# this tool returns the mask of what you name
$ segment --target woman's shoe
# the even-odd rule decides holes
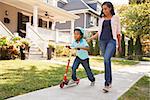
[[[95,81],[94,81],[90,83],[90,86],[94,86],[95,85]]]

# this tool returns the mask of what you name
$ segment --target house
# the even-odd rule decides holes
[[[57,3],[59,0],[0,0],[0,34],[1,34],[12,37],[18,33],[20,34],[18,35],[24,38],[28,38],[34,46],[36,46],[37,52],[35,53],[36,55],[39,50],[40,55],[46,55],[46,51],[48,43],[50,40],[58,43],[60,42],[64,42],[69,43],[73,40],[73,34],[64,34],[59,31],[60,30],[55,29],[56,22],[57,23],[65,21],[71,21],[72,24],[71,29],[73,32],[74,24],[74,20],[79,18],[79,16],[73,14],[62,9],[58,7],[57,8]],[[67,4],[66,0],[60,0],[62,2],[66,2]],[[68,40],[63,38],[65,37],[66,38],[67,36]],[[34,47],[33,47],[34,50],[36,48]],[[32,45],[31,48],[32,49]]]
[[[80,16],[80,18],[75,20],[75,25],[73,26],[77,27],[81,27],[85,29],[83,30],[89,30],[93,28],[91,27],[95,27],[98,26],[99,14],[100,16],[101,8],[101,3],[97,0],[68,0],[68,2],[63,2],[59,1],[57,6],[74,14]],[[71,22],[69,21],[65,21],[67,22],[57,23],[56,24],[56,28],[60,30],[65,33],[70,33],[71,31]]]

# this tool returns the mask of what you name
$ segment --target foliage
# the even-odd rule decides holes
[[[24,44],[25,44],[26,48],[29,47],[29,41],[26,40],[28,39],[24,39],[20,37],[13,37],[12,39],[8,39],[8,38],[4,36],[0,36],[0,59],[3,60],[14,59],[18,57],[19,57],[19,50],[21,45]]]
[[[8,41],[7,37],[3,36],[0,36],[0,47],[3,46],[7,46],[8,45]]]
[[[137,4],[146,3],[150,2],[149,0],[129,0],[129,4]]]
[[[125,31],[125,33],[127,36],[136,38],[139,34],[140,37],[144,37],[142,36],[149,34],[149,26],[150,28],[149,21],[150,5],[150,4],[146,3],[144,4],[136,5],[124,6],[122,10],[121,8],[119,12],[122,12],[120,13],[121,19],[122,27],[125,28],[126,33]]]
[[[122,35],[121,44],[122,52],[118,55],[121,57],[125,57],[125,38],[123,33]]]
[[[100,54],[100,51],[99,47],[98,43],[99,45],[98,40],[97,38],[96,41],[94,49],[94,55],[96,56]]]
[[[94,50],[93,45],[93,41],[91,41],[87,44],[89,44],[89,54],[92,55]]]
[[[145,40],[146,41],[149,40],[149,30],[150,24],[149,24],[150,8],[150,3],[141,3],[143,4],[138,4],[137,6],[137,4],[126,6],[119,7],[117,8],[119,13],[121,17],[120,16],[121,20],[122,28],[125,34],[125,36],[129,37],[130,38],[132,37],[133,39],[133,44],[135,44],[135,47],[133,48],[140,47],[137,49],[140,49],[142,52],[142,47],[145,51],[149,51],[147,50],[141,46],[136,46],[139,44],[135,43],[139,35],[140,39],[140,40],[141,41],[137,40],[143,44]],[[132,39],[131,41],[128,42],[131,42],[129,45],[128,54],[129,55],[133,54],[132,51],[132,45],[130,48],[130,44],[132,44]],[[136,50],[135,48],[135,55],[137,51]],[[131,0],[133,1],[135,0]],[[147,2],[146,0],[145,2]]]

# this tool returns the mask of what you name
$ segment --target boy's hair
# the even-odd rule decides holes
[[[81,36],[82,39],[84,35],[84,30],[82,28],[78,27],[77,26],[74,30],[74,32],[77,31],[79,31]]]

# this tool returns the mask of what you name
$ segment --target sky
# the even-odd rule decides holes
[[[127,4],[128,4],[128,1],[130,0],[98,0],[104,2],[105,1],[109,1],[113,3],[114,5]]]

